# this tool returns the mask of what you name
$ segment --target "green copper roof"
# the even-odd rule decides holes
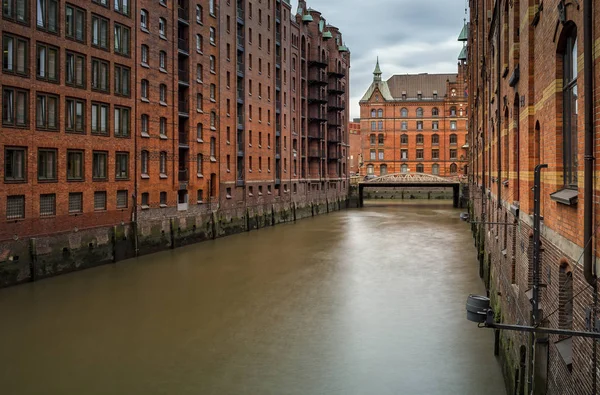
[[[349,49],[344,45],[340,45],[339,47],[339,51],[342,52],[349,52]]]
[[[381,68],[380,70],[379,61],[377,57],[377,61],[375,69],[373,73],[373,74],[377,75],[381,75],[382,73]]]
[[[313,17],[309,14],[305,14],[307,15],[303,15],[302,20],[302,21],[307,23],[309,22],[313,22]]]
[[[468,40],[468,25],[469,24],[465,23],[458,38],[458,41],[462,41],[463,42]]]
[[[329,39],[333,38],[332,34],[330,33],[332,32],[326,31],[324,32],[323,33],[323,38],[327,40],[328,39]]]
[[[468,54],[467,50],[467,46],[464,46],[459,55],[458,60],[467,60],[467,54]]]
[[[319,31],[322,32],[323,32],[324,24],[325,26],[325,21],[322,19],[320,19],[319,24]]]

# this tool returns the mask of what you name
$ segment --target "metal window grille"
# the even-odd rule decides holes
[[[81,193],[70,193],[69,196],[69,213],[81,213],[83,210],[83,194]]]
[[[98,211],[99,210],[106,210],[106,192],[104,191],[96,191],[94,194],[94,209]]]
[[[8,220],[15,219],[23,219],[25,216],[25,199],[24,195],[16,195],[14,196],[8,196],[7,200],[7,204],[6,217]]]
[[[40,197],[40,217],[45,217],[52,216],[56,215],[56,194],[42,194]]]
[[[126,190],[118,190],[117,193],[116,202],[117,208],[127,208],[128,200],[128,191]]]

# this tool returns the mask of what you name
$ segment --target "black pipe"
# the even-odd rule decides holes
[[[584,264],[583,268],[586,281],[591,285],[595,287],[596,279],[593,268],[592,255],[593,248],[592,244],[593,196],[593,167],[594,163],[593,150],[594,135],[593,122],[593,50],[592,46],[593,42],[593,0],[584,0],[584,81],[585,103],[585,152],[584,159],[585,163],[584,176]]]
[[[497,204],[498,202],[497,210],[500,211],[501,207],[502,181],[501,173],[502,169],[502,147],[501,140],[502,136],[501,111],[500,99],[501,97],[501,53],[500,49],[501,47],[501,30],[500,28],[501,24],[500,1],[496,1],[496,26],[497,30],[496,45],[496,73],[497,71],[496,80],[496,89],[497,93],[496,102],[497,132],[497,178]]]

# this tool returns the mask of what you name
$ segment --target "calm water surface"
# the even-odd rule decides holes
[[[459,212],[448,205],[419,205],[370,206],[360,210],[344,211],[204,243],[0,291],[0,393],[5,394],[348,394],[505,395],[500,369],[493,356],[493,333],[465,320],[465,303],[468,293],[483,293],[475,252],[467,224],[458,219]]]

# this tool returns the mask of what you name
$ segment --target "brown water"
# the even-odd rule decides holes
[[[225,238],[0,291],[0,393],[5,394],[376,394],[486,394],[505,394],[500,369],[493,356],[493,333],[465,320],[465,301],[469,292],[484,293],[468,225],[458,219],[459,212],[448,205],[423,205],[374,206],[340,212]]]

